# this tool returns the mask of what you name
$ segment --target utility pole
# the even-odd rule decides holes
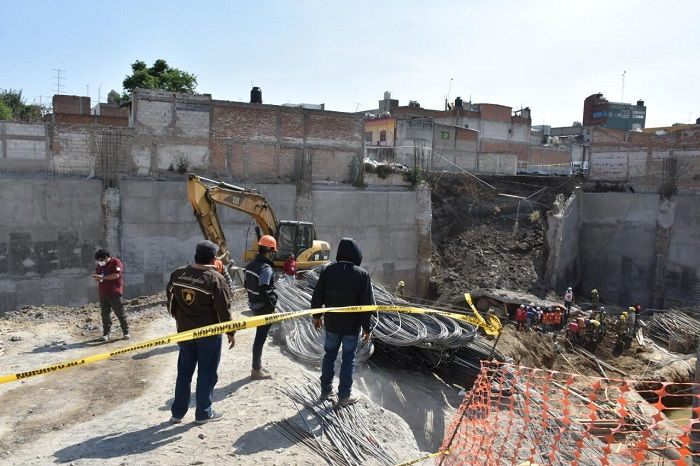
[[[624,94],[625,80],[626,70],[624,70],[622,74],[622,78],[621,93],[621,102],[625,103],[624,102]]]
[[[56,72],[56,76],[52,76],[56,79],[56,89],[55,94],[60,95],[61,93],[61,88],[65,86],[60,82],[66,78],[61,76],[61,73],[65,73],[67,71],[57,68],[52,70]]]
[[[448,85],[448,89],[445,100],[445,110],[448,110],[448,105],[449,97],[451,89],[451,84],[453,80],[453,78],[450,78]]]

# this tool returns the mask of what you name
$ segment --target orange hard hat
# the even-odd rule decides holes
[[[263,246],[273,250],[273,251],[277,251],[277,245],[276,241],[274,237],[270,235],[264,235],[259,239],[258,244],[258,246]]]

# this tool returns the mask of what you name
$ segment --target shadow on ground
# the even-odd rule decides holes
[[[295,443],[285,437],[274,427],[271,424],[267,423],[247,432],[240,436],[232,445],[235,453],[238,455],[248,455],[258,453],[264,451],[272,451],[278,449],[287,449]],[[297,415],[285,419],[293,422]]]
[[[242,387],[251,381],[250,377],[245,377],[222,387],[218,387],[214,389],[213,398],[213,402],[218,402],[232,395]],[[193,382],[190,403],[190,408],[194,409],[196,405],[195,402],[195,386],[196,382]],[[169,411],[173,401],[173,398],[169,398],[159,409],[161,411]],[[174,380],[172,390],[174,391]]]
[[[192,423],[175,426],[166,421],[154,426],[141,430],[110,435],[102,435],[85,440],[57,451],[54,455],[58,463],[68,463],[82,458],[105,459],[125,456],[147,452],[181,439],[182,434],[196,425]]]

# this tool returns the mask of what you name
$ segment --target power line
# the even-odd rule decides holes
[[[56,89],[55,94],[61,95],[61,88],[66,87],[60,82],[66,78],[62,76],[61,77],[61,73],[66,73],[66,71],[58,68],[52,70],[56,72],[56,75],[52,77],[57,80],[56,81]]]

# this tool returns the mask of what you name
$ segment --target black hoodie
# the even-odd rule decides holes
[[[336,258],[336,262],[328,266],[321,272],[312,296],[311,303],[312,308],[350,306],[375,304],[370,276],[360,265],[362,261],[362,253],[353,239],[343,238],[339,243]],[[358,312],[356,313],[325,313],[325,326],[328,331],[342,335],[358,335],[360,327],[369,333],[371,312]]]

